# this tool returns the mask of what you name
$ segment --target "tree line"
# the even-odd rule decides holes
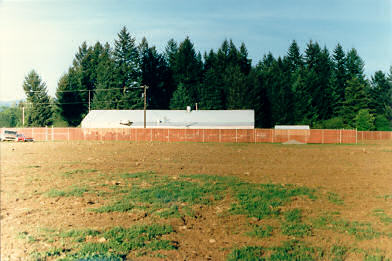
[[[218,50],[211,50],[202,54],[196,50],[189,37],[178,43],[173,39],[169,40],[163,52],[158,52],[155,46],[149,46],[146,37],[138,44],[124,26],[114,41],[114,46],[98,42],[90,47],[85,41],[79,48],[68,71],[59,80],[55,98],[50,98],[47,94],[46,86],[34,70],[26,76],[23,87],[26,93],[28,103],[33,105],[28,111],[27,124],[33,126],[44,126],[60,121],[69,126],[78,126],[89,109],[143,109],[142,85],[148,85],[147,98],[148,109],[184,109],[197,103],[199,109],[213,110],[238,109],[255,109],[255,126],[269,128],[279,124],[305,124],[315,128],[357,128],[361,130],[391,130],[392,110],[392,65],[389,72],[376,71],[368,80],[364,73],[364,62],[354,48],[345,51],[339,43],[332,52],[313,41],[308,42],[303,53],[294,40],[283,57],[275,57],[269,52],[259,62],[253,65],[244,43],[238,47],[230,40],[225,40]]]

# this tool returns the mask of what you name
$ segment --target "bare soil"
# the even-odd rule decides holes
[[[276,232],[269,238],[254,238],[246,235],[250,223],[274,224],[274,220],[258,220],[241,215],[228,214],[231,202],[230,195],[215,204],[197,206],[195,217],[161,219],[138,211],[102,213],[90,212],[89,208],[102,206],[111,201],[88,192],[81,197],[47,197],[48,190],[62,190],[75,185],[96,187],[102,184],[123,186],[120,174],[150,171],[175,178],[185,174],[204,174],[237,177],[247,182],[269,184],[292,184],[316,189],[318,196],[316,202],[305,198],[296,198],[283,208],[301,208],[308,219],[315,218],[326,213],[339,212],[342,219],[370,223],[375,230],[383,232],[383,236],[367,240],[357,240],[351,235],[330,230],[314,229],[313,234],[299,239],[328,251],[333,245],[345,246],[350,250],[345,255],[346,260],[362,260],[365,256],[364,251],[378,251],[386,258],[392,259],[392,238],[385,235],[392,232],[392,223],[381,222],[379,216],[374,215],[374,210],[382,209],[387,217],[392,217],[392,141],[353,145],[312,145],[185,143],[81,142],[1,143],[1,260],[33,260],[32,253],[46,251],[59,243],[41,239],[38,232],[47,229],[57,230],[84,229],[108,229],[116,226],[129,227],[136,224],[148,224],[159,222],[172,225],[174,232],[164,238],[177,242],[178,250],[160,250],[164,260],[225,260],[234,248],[246,246],[279,246],[281,242],[297,238]],[[328,193],[335,193],[345,204],[335,204],[327,198]],[[133,260],[152,260],[151,255],[131,256]],[[32,235],[32,240],[20,235]],[[47,261],[58,258],[48,256]],[[328,261],[328,255],[320,258]]]

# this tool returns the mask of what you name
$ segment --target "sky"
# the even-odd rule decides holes
[[[388,72],[392,62],[392,0],[248,0],[244,1],[228,0],[78,0],[0,0],[0,101],[20,100],[25,98],[22,86],[25,77],[33,68],[46,83],[49,95],[54,96],[58,81],[71,65],[75,54],[84,40],[92,46],[96,41],[113,43],[122,27],[125,26],[138,43],[145,35],[150,46],[154,45],[162,52],[170,38],[180,42],[189,36],[196,49],[201,52],[218,49],[225,39],[231,39],[238,47],[243,41],[248,49],[249,57],[255,65],[269,51],[276,57],[285,55],[292,41],[297,40],[302,52],[310,40],[318,42],[321,46],[325,46],[332,52],[339,42],[346,51],[354,47],[365,62],[365,73],[370,77],[377,70]]]

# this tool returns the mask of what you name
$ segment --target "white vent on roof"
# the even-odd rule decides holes
[[[191,106],[187,106],[187,112],[191,112]]]

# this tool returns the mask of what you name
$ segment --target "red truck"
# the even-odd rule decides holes
[[[35,140],[31,137],[27,137],[23,134],[19,134],[15,135],[17,136],[17,142],[32,142]]]

